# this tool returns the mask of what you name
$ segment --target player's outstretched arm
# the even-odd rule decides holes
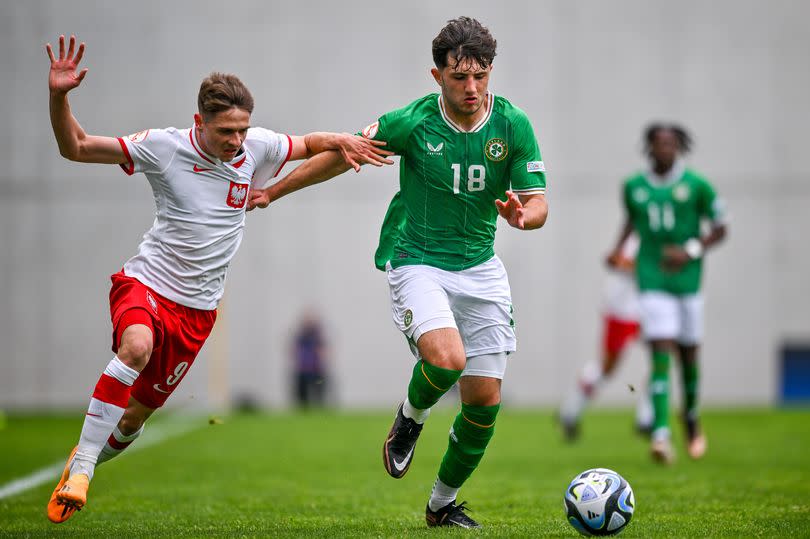
[[[627,217],[622,227],[616,243],[614,247],[608,255],[605,261],[608,267],[619,267],[623,258],[622,251],[623,246],[633,232],[633,226],[631,220]]]
[[[523,230],[530,230],[540,228],[545,224],[548,213],[548,208],[547,203],[543,194],[522,195],[518,196],[511,191],[506,191],[507,199],[505,202],[498,199],[495,201],[499,214],[513,227]]]
[[[293,192],[315,184],[323,182],[347,171],[352,167],[348,164],[337,150],[323,152],[307,160],[282,179],[264,189],[253,189],[249,192],[247,211],[257,208],[265,208],[274,201]]]
[[[291,160],[296,160],[309,158],[326,151],[337,150],[343,158],[346,163],[358,173],[362,164],[369,164],[380,166],[394,162],[386,158],[394,153],[382,148],[386,142],[366,138],[346,133],[314,132],[303,136],[291,136],[292,144]]]
[[[61,155],[73,161],[115,164],[126,162],[126,157],[120,144],[115,138],[87,135],[72,114],[67,97],[68,92],[79,86],[89,70],[85,68],[77,73],[77,68],[84,54],[85,44],[81,43],[76,50],[75,36],[70,36],[67,52],[65,50],[65,38],[63,34],[59,39],[59,57],[55,56],[50,43],[45,46],[50,60],[49,83],[50,96],[49,105],[51,122]]]

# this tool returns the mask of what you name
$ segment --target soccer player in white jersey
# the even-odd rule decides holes
[[[559,417],[567,441],[574,441],[579,435],[581,415],[589,401],[593,399],[598,388],[606,378],[610,377],[621,358],[630,345],[637,340],[640,332],[638,288],[634,276],[635,259],[639,243],[637,235],[631,235],[622,245],[620,250],[607,257],[606,262],[609,272],[605,279],[603,305],[603,327],[601,360],[594,359],[586,363],[579,375],[575,389],[568,393],[560,408]],[[649,432],[652,421],[652,410],[646,390],[641,389],[637,403],[636,426],[640,432]]]
[[[214,72],[201,83],[193,128],[151,129],[120,138],[87,135],[71,112],[66,93],[80,85],[88,70],[76,71],[84,51],[83,43],[76,49],[73,35],[66,53],[64,36],[60,36],[58,59],[49,44],[45,46],[51,62],[49,77],[51,123],[62,156],[74,161],[120,165],[127,175],[144,172],[153,190],[156,203],[156,217],[152,228],[145,234],[137,252],[112,279],[110,299],[113,359],[106,366],[93,392],[79,440],[47,505],[48,519],[60,524],[86,504],[88,486],[96,466],[122,452],[142,431],[144,422],[172,393],[187,372],[213,327],[229,264],[242,239],[247,195],[252,179],[264,180],[276,175],[287,161],[302,159],[327,150],[338,150],[347,164],[359,169],[360,163],[389,164],[379,143],[348,134],[314,133],[303,136],[284,135],[249,125],[254,99],[238,77]]]

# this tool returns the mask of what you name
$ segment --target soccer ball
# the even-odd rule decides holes
[[[575,529],[584,535],[614,535],[624,529],[631,520],[635,507],[634,495],[629,483],[616,472],[605,468],[598,468],[585,471],[575,477],[565,491],[564,504],[567,519]]]

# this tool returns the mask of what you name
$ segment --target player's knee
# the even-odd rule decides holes
[[[466,357],[463,351],[458,351],[450,349],[439,348],[431,351],[428,357],[423,358],[433,365],[441,368],[460,371],[464,369],[466,365]]]
[[[117,354],[120,360],[127,366],[136,370],[141,371],[146,365],[151,355],[153,346],[150,338],[141,335],[123,339]]]

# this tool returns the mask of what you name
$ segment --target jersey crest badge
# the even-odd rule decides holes
[[[438,145],[434,146],[429,142],[427,142],[428,155],[441,155],[443,148],[443,142],[440,142]]]
[[[498,138],[493,138],[488,141],[485,146],[484,153],[489,160],[497,162],[505,159],[508,153],[508,146],[505,140]]]
[[[363,137],[370,139],[374,139],[378,131],[379,127],[379,120],[365,127],[362,131]]]
[[[227,201],[227,205],[234,208],[242,208],[245,204],[247,196],[247,186],[231,181],[228,193]]]
[[[675,187],[673,191],[673,198],[677,201],[684,202],[688,199],[690,195],[690,191],[689,186],[685,184],[682,184]]]

